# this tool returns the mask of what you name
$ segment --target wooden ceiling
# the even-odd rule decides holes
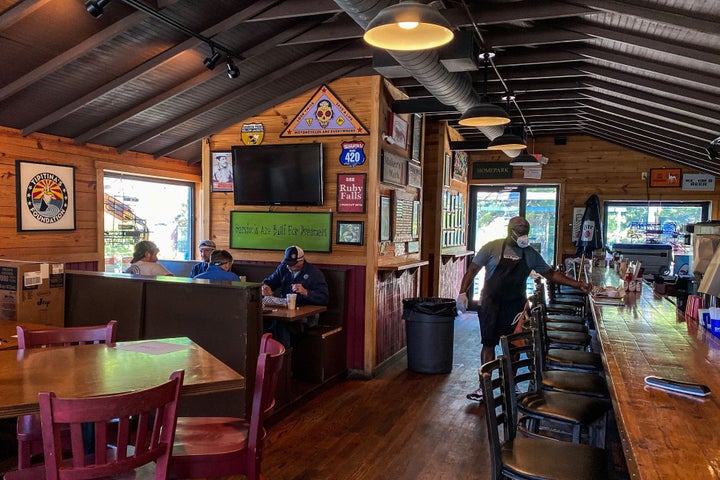
[[[433,98],[424,82],[408,74],[392,57],[363,43],[361,25],[340,6],[348,2],[325,0],[111,0],[97,20],[86,11],[85,0],[0,0],[0,125],[20,129],[26,134],[40,132],[72,138],[79,144],[87,142],[195,162],[200,161],[200,139],[341,76],[382,74],[410,97],[392,107],[398,112],[422,112],[455,125],[461,113]],[[456,44],[440,52],[441,64],[471,78],[473,89],[480,95],[486,87],[491,102],[507,107],[501,97],[509,90],[516,96],[509,109],[514,127],[527,136],[586,134],[720,176],[720,158],[710,159],[706,148],[720,135],[720,0],[527,0],[445,0],[432,2],[458,31]],[[204,39],[211,39],[233,55],[240,72],[238,79],[226,76],[225,57],[210,71],[202,63],[211,52]],[[489,50],[496,52],[485,86],[483,68],[476,55]],[[487,142],[487,137],[475,128],[458,128],[468,141]],[[131,5],[138,2],[172,22]],[[375,2],[385,6],[397,2],[388,0]]]

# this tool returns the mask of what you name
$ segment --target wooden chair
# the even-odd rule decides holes
[[[38,330],[29,330],[21,326],[17,326],[18,349],[101,343],[115,344],[116,339],[117,321],[110,321],[105,325],[61,328]],[[30,467],[33,456],[43,453],[43,447],[42,432],[39,415],[24,415],[18,417],[16,426],[18,446],[18,468],[22,469]],[[68,432],[63,432],[63,437],[68,438]]]
[[[524,436],[541,436],[555,438],[566,438],[575,443],[585,442],[604,449],[608,413],[612,404],[606,400],[568,393],[542,390],[541,352],[536,350],[533,342],[528,340],[532,332],[525,332],[501,337],[500,344],[507,363],[504,368],[511,373],[510,378],[513,390],[517,384],[523,392],[518,395],[516,401],[519,418],[518,427]]]
[[[505,357],[501,356],[481,366],[480,371],[480,379],[485,401],[487,430],[491,455],[492,478],[498,480],[507,478],[518,479],[591,480],[607,478],[607,458],[604,450],[586,445],[539,438],[526,438],[517,435],[517,412],[515,408],[514,394],[510,378],[513,374],[502,367]]]
[[[174,446],[167,477],[172,479],[187,478],[205,478],[243,474],[250,480],[262,479],[261,464],[264,438],[267,432],[262,423],[274,406],[274,399],[278,376],[282,365],[285,348],[281,343],[272,339],[270,334],[264,334],[261,341],[260,352],[257,362],[255,382],[250,421],[241,418],[225,417],[182,417],[178,419]]]
[[[172,374],[169,381],[151,388],[123,394],[83,398],[59,398],[52,392],[40,392],[39,398],[44,444],[45,464],[6,473],[4,480],[54,480],[125,479],[129,478],[163,480],[167,478],[168,459],[171,453],[177,416],[177,408],[184,372],[179,371]],[[60,435],[62,429],[69,429],[71,438],[71,458],[64,459]],[[87,445],[86,425],[91,425],[93,444]]]

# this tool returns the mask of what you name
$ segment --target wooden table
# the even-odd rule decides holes
[[[286,307],[263,307],[263,317],[266,319],[272,319],[291,322],[299,320],[318,314],[327,310],[327,306],[311,305],[303,305],[291,310]],[[268,310],[271,310],[267,313],[264,313]]]
[[[645,284],[642,293],[627,293],[623,306],[592,305],[616,418],[631,478],[636,479],[676,479],[685,478],[720,479],[720,354],[720,339],[713,336],[693,319],[688,318],[664,297],[654,293],[652,286]],[[677,394],[646,386],[643,380],[647,374],[704,384],[713,391],[710,397],[695,397]],[[604,276],[603,268],[593,273],[595,285],[618,285],[618,276]]]
[[[57,327],[43,324],[33,323],[19,322],[8,320],[0,320],[0,350],[17,349],[17,332],[16,328],[19,324],[28,329],[46,329],[59,328]]]
[[[184,384],[181,391],[184,396],[244,389],[246,379],[186,337],[118,343],[116,347],[104,345],[92,345],[0,351],[0,419],[39,412],[38,391],[53,391],[62,397],[86,397],[126,392],[157,385],[167,380],[174,370],[185,369]],[[148,347],[161,347],[165,349],[179,348],[167,353],[149,353],[158,349]]]

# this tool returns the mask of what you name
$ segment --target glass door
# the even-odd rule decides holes
[[[471,186],[469,204],[469,239],[468,246],[476,252],[486,243],[494,239],[503,238],[507,235],[507,225],[510,218],[519,215],[524,216],[530,224],[530,244],[551,264],[556,263],[555,257],[558,198],[558,186],[500,186],[484,185],[482,186]],[[484,282],[484,272],[481,272],[475,279],[471,294],[471,301],[477,301]],[[531,280],[528,281],[529,290],[533,288]]]

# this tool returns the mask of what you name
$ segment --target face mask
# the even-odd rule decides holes
[[[523,248],[525,248],[529,246],[529,239],[528,235],[523,235],[518,237],[517,238],[516,236],[515,241],[518,247]]]

